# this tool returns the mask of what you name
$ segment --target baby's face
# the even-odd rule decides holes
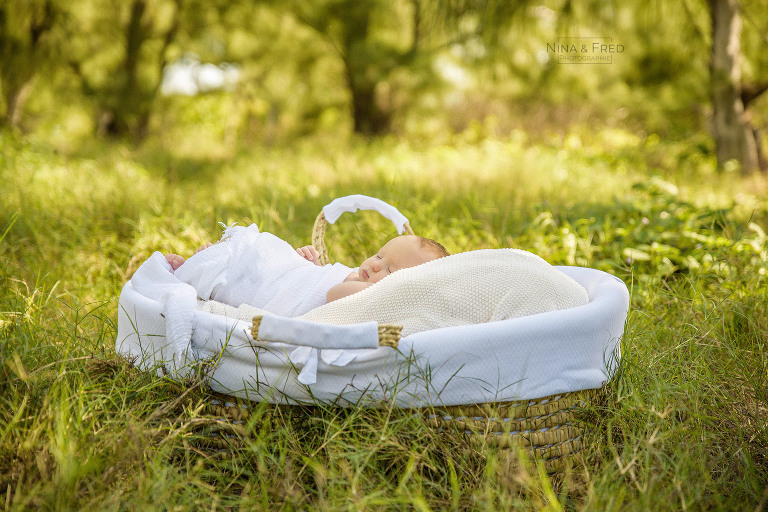
[[[359,267],[358,276],[361,281],[373,283],[377,282],[393,272],[425,263],[436,258],[432,252],[421,247],[421,242],[418,237],[411,235],[403,235],[395,238],[386,243],[375,255],[365,260]]]

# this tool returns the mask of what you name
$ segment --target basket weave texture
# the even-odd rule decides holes
[[[574,411],[586,405],[591,395],[591,391],[579,391],[530,400],[442,407],[437,407],[432,410],[423,412],[426,420],[437,429],[453,430],[466,435],[472,441],[485,443],[502,448],[525,448],[531,457],[550,465],[561,462],[564,457],[582,450],[582,430],[574,423]]]
[[[583,449],[582,431],[573,421],[575,411],[587,404],[595,390],[585,390],[531,400],[403,410],[403,414],[417,415],[441,435],[457,435],[463,438],[474,448],[485,446],[496,448],[514,458],[518,449],[525,450],[529,458],[543,463],[548,472],[557,472],[570,457]],[[203,417],[195,419],[198,444],[210,450],[224,451],[241,448],[252,433],[245,428],[253,405],[241,399],[215,395],[204,408]],[[284,405],[273,405],[294,417],[312,417],[312,407]]]

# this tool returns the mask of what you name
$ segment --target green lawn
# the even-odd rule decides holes
[[[152,141],[139,148],[97,141],[59,151],[34,137],[0,134],[0,509],[80,510],[358,509],[477,510],[761,510],[768,505],[768,283],[768,182],[764,177],[715,172],[711,150],[699,140],[666,141],[653,134],[644,138],[615,129],[591,130],[583,126],[564,136],[530,140],[519,132],[502,141],[465,133],[437,145],[388,138],[373,142],[308,139],[286,147],[236,149]],[[189,429],[206,399],[199,386],[174,383],[132,370],[114,354],[117,296],[129,273],[155,250],[186,253],[221,234],[217,222],[255,223],[298,246],[309,243],[312,224],[323,204],[352,192],[376,196],[399,207],[417,233],[440,240],[451,252],[511,246],[531,251],[553,264],[589,266],[615,274],[630,286],[631,302],[619,372],[606,393],[578,415],[586,434],[586,449],[565,471],[551,477],[524,463],[509,467],[496,449],[467,444],[463,438],[434,432],[419,419],[391,411],[319,409],[309,418],[260,405],[243,425],[250,433],[242,448],[217,457],[197,445]],[[330,227],[327,239],[333,259],[352,264],[394,234],[375,214],[363,213]]]

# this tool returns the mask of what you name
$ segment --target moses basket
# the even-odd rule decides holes
[[[584,405],[593,391],[603,387],[615,372],[629,304],[628,288],[621,280],[604,272],[584,267],[551,267],[584,288],[587,298],[581,306],[494,321],[438,327],[402,336],[400,325],[366,322],[336,325],[266,314],[250,315],[248,309],[197,303],[193,307],[179,308],[174,290],[187,285],[158,286],[150,292],[136,290],[132,277],[120,293],[116,350],[144,370],[183,380],[205,364],[211,390],[232,398],[218,403],[252,401],[286,405],[327,404],[342,407],[378,407],[386,405],[413,411],[441,430],[459,431],[473,440],[505,447],[523,447],[537,459],[552,467],[582,448],[582,433],[574,420],[574,412]],[[313,231],[313,243],[325,264],[329,259],[324,240],[326,227],[345,212],[376,210],[394,223],[398,233],[413,233],[406,218],[391,205],[367,196],[347,196],[331,202],[318,216]],[[171,340],[169,314],[189,322],[188,335]],[[405,269],[359,293],[373,289]]]

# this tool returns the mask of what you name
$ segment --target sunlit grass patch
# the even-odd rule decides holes
[[[156,142],[137,149],[108,143],[59,154],[35,140],[2,134],[0,210],[0,504],[13,508],[222,508],[521,509],[614,509],[753,508],[760,505],[768,475],[766,322],[767,220],[764,178],[716,174],[709,166],[710,150],[697,139],[687,143],[585,127],[564,138],[533,142],[517,135],[504,139],[466,134],[435,144],[390,138],[372,142],[353,140],[330,144],[308,139],[292,145],[214,150],[204,141],[191,153]],[[198,384],[182,385],[131,369],[114,355],[115,313],[120,286],[153,251],[187,253],[221,235],[220,223],[256,224],[297,246],[309,243],[312,225],[322,206],[339,196],[356,193],[376,196],[399,207],[417,233],[437,239],[451,251],[506,247],[530,250],[554,264],[590,266],[618,275],[631,288],[631,304],[619,373],[603,395],[578,417],[587,432],[585,452],[558,476],[542,475],[535,465],[511,465],[497,449],[465,443],[460,436],[440,435],[416,418],[381,410],[323,408],[298,418],[262,404],[241,426],[248,431],[239,448],[220,454],[202,448],[192,428],[210,398]],[[371,212],[343,215],[325,234],[332,259],[353,265],[396,233],[388,221]]]

